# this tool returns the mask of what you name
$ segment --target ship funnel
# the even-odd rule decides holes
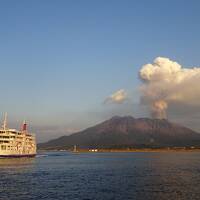
[[[27,130],[27,124],[25,120],[24,121],[22,127],[22,131],[26,132]]]

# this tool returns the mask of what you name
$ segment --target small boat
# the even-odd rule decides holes
[[[27,125],[26,121],[24,121],[22,127],[20,131],[19,131],[15,129],[11,129],[7,127],[7,114],[5,114],[5,117],[2,128],[0,130],[0,157],[14,157],[12,158],[21,157],[34,157],[36,154],[36,142],[35,135],[28,132],[27,129]]]

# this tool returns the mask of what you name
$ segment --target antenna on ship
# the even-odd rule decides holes
[[[3,126],[2,126],[4,130],[6,130],[7,124],[7,111],[4,116]]]

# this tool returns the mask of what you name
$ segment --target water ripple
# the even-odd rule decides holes
[[[193,200],[200,199],[200,192],[199,188],[200,180],[200,153],[138,153],[90,153],[76,154],[64,152],[53,152],[39,155],[35,158],[11,159],[0,159],[0,199],[5,200],[23,200],[27,199],[34,200],[38,199],[51,200],[112,200],[144,199],[147,200],[163,200],[174,199]]]

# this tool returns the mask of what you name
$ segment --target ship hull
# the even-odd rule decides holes
[[[37,155],[35,154],[25,154],[21,155],[0,155],[0,158],[16,158],[29,157],[34,157]]]

